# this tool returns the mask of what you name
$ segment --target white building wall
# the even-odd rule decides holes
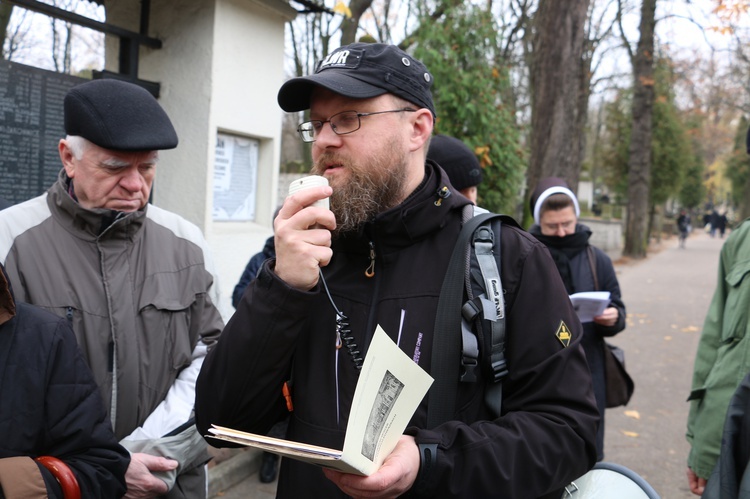
[[[262,249],[265,239],[272,234],[272,214],[279,199],[277,188],[283,113],[277,103],[277,92],[284,80],[284,24],[298,13],[284,0],[170,0],[152,2],[148,35],[163,40],[162,49],[140,48],[139,78],[161,83],[160,102],[170,117],[181,140],[177,149],[162,152],[153,192],[153,203],[179,214],[199,226],[204,232],[211,248],[219,277],[220,309],[226,321],[232,310],[230,302],[232,291],[250,257]],[[217,132],[234,134],[258,140],[260,145],[254,222],[212,222],[214,158]],[[107,22],[134,31],[139,31],[140,0],[106,0]],[[118,72],[119,40],[108,36],[106,40],[106,69]]]

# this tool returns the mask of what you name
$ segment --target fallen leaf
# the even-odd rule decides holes
[[[623,429],[622,433],[626,436],[634,438],[636,438],[640,435],[638,433],[629,431],[624,431]]]
[[[640,419],[640,415],[638,411],[634,410],[627,410],[623,413],[628,417],[630,417],[634,419]]]
[[[689,326],[687,327],[682,329],[681,331],[684,332],[694,332],[699,331],[699,328],[694,326]]]
[[[669,341],[672,340],[672,336],[666,336],[664,337],[665,341]]]

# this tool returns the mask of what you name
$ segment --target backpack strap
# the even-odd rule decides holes
[[[495,235],[489,225],[490,220],[508,217],[483,211],[475,210],[472,217],[465,221],[458,237],[444,278],[438,303],[433,340],[431,363],[431,374],[435,381],[429,393],[428,404],[428,428],[432,428],[452,418],[455,411],[457,387],[458,380],[467,381],[476,380],[475,370],[479,363],[479,355],[476,335],[472,330],[471,325],[480,313],[480,322],[500,323],[492,328],[491,340],[483,342],[488,350],[493,373],[493,381],[485,392],[485,398],[494,400],[490,405],[491,410],[499,416],[501,400],[501,386],[499,382],[506,373],[504,353],[504,337],[505,333],[504,304],[497,262],[500,258],[492,252],[495,237],[499,248],[499,234]],[[472,247],[479,263],[485,287],[491,283],[492,300],[488,300],[486,290],[484,295],[464,303],[464,283],[469,289],[471,256]],[[460,348],[463,371],[460,376],[456,353]],[[487,316],[496,320],[486,321]],[[454,334],[460,330],[461,336]]]

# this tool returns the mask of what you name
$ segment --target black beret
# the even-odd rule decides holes
[[[435,117],[436,114],[431,92],[433,81],[432,76],[424,65],[394,45],[357,42],[338,48],[317,64],[314,74],[290,79],[282,85],[277,97],[279,105],[284,111],[293,112],[309,109],[312,91],[317,86],[321,86],[337,94],[356,99],[372,98],[389,92],[420,107],[429,109]]]
[[[120,151],[150,151],[176,148],[178,142],[178,138],[170,119],[154,97],[146,90],[132,83],[111,79],[98,79],[77,85],[69,91],[64,100],[64,117],[65,131],[67,135],[80,136],[103,148]]]
[[[431,139],[426,158],[434,161],[445,170],[452,185],[459,191],[480,184],[482,180],[482,169],[475,153],[459,139],[441,134],[437,134]]]

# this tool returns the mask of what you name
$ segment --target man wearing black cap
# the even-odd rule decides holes
[[[281,107],[290,113],[310,108],[310,119],[297,128],[303,141],[312,142],[313,173],[326,176],[330,185],[300,190],[286,199],[275,222],[276,258],[267,260],[243,296],[215,348],[209,353],[197,381],[196,423],[204,435],[211,423],[263,434],[276,422],[289,416],[287,439],[341,449],[361,361],[379,324],[406,353],[429,372],[434,325],[441,285],[469,200],[457,194],[442,169],[425,158],[436,115],[431,96],[432,76],[423,64],[392,45],[355,43],[338,49],[321,62],[314,74],[284,83],[278,97]],[[283,458],[276,497],[446,497],[560,497],[562,487],[594,465],[597,413],[584,354],[579,345],[580,326],[545,247],[519,229],[502,226],[502,275],[507,307],[507,358],[510,372],[503,383],[503,415],[495,421],[483,400],[486,372],[478,373],[479,381],[455,384],[457,404],[453,420],[427,428],[428,398],[421,403],[399,443],[376,473],[367,477],[346,474]],[[282,387],[292,377],[289,401],[282,394]],[[331,211],[312,204],[329,197]]]
[[[195,380],[209,346],[215,342],[223,326],[216,304],[218,296],[206,243],[199,229],[180,217],[148,203],[160,150],[176,148],[179,139],[167,115],[150,93],[133,84],[112,80],[94,80],[71,88],[64,101],[66,138],[60,139],[58,149],[63,166],[56,183],[43,195],[0,212],[0,263],[4,263],[19,300],[39,305],[69,320],[101,392],[117,439],[132,452],[127,475],[128,497],[205,497],[205,466],[208,449],[191,422]]]

